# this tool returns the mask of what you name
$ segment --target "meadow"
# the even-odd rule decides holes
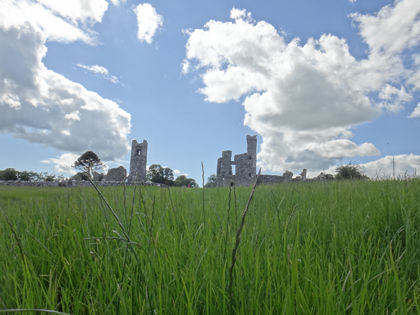
[[[231,274],[232,255],[242,218],[252,187],[213,188],[203,189],[143,187],[116,187],[100,188],[110,207],[100,197],[94,188],[26,188],[0,187],[0,312],[13,313],[41,309],[74,314],[420,314],[420,180],[389,181],[338,181],[257,186],[243,225]]]

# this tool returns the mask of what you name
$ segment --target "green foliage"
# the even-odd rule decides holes
[[[12,168],[8,168],[4,170],[0,170],[0,180],[13,181],[19,180],[20,181],[38,182],[39,181],[52,181],[56,180],[56,176],[45,172],[43,173],[39,173],[31,171],[18,171]]]
[[[7,168],[7,169],[0,171],[0,180],[11,181],[17,180],[18,178],[18,171],[17,171],[13,168]]]
[[[87,181],[88,179],[88,175],[84,172],[79,172],[77,173],[70,178],[71,180],[82,181]]]
[[[250,187],[207,189],[204,202],[206,213],[202,212],[202,189],[144,187],[116,187],[100,188],[130,234],[130,245],[122,236],[121,229],[92,188],[30,188],[0,187],[0,310],[8,308],[35,308],[52,309],[73,314],[374,314],[417,314],[420,308],[420,236],[420,180],[403,181],[337,181],[306,183],[294,183],[257,187],[242,233],[237,256],[231,301],[227,297],[227,270],[231,262],[231,252],[242,213],[250,192]]]
[[[91,178],[93,175],[93,171],[102,169],[104,165],[103,164],[97,154],[92,151],[88,151],[84,153],[74,162],[74,168],[86,172]]]
[[[193,188],[198,187],[198,186],[195,180],[191,178],[188,178],[184,175],[179,175],[174,182],[174,186],[183,187],[189,187]]]
[[[359,165],[347,164],[349,165],[344,165],[337,168],[336,170],[336,174],[335,178],[338,179],[368,179],[368,177],[362,174],[361,170]]]
[[[45,181],[50,182],[54,181],[56,178],[56,176],[54,175],[48,175],[45,177]]]
[[[35,181],[39,181],[43,179],[43,175],[32,171],[23,171],[18,173],[18,179],[22,181],[31,181],[31,182]]]
[[[158,164],[152,164],[148,169],[146,175],[147,180],[153,182],[153,183],[164,184],[170,186],[174,185],[174,177],[172,169],[165,167],[165,168]]]
[[[205,187],[209,188],[216,187],[217,180],[217,176],[214,174],[212,174],[212,175],[208,177],[207,184],[206,182]]]

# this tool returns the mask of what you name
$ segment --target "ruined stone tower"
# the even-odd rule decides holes
[[[222,151],[222,157],[218,159],[217,168],[217,186],[225,186],[229,185],[233,183],[236,185],[247,185],[251,184],[254,180],[256,175],[256,160],[257,138],[256,136],[247,135],[247,152],[245,153],[235,155],[233,161],[231,161],[232,151]],[[235,175],[232,174],[232,165],[236,166],[235,167]]]
[[[232,167],[231,157],[232,155],[232,151],[228,150],[222,152],[222,157],[219,158],[217,162],[217,178],[218,186],[226,186],[230,185],[233,180]]]
[[[146,180],[147,153],[147,149],[148,145],[147,141],[144,139],[142,143],[138,143],[136,140],[132,140],[132,145],[130,165],[130,169],[128,179],[129,182],[145,182]]]
[[[253,178],[254,177],[256,176],[256,162],[257,142],[257,137],[256,135],[252,136],[251,135],[247,135],[247,151],[249,158],[250,156],[249,168]]]

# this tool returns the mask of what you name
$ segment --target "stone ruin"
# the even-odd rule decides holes
[[[130,166],[130,172],[127,178],[127,170],[122,166],[115,168],[109,169],[106,175],[94,172],[94,181],[111,182],[124,182],[127,180],[128,183],[145,183],[146,181],[147,152],[148,143],[144,139],[142,143],[138,143],[136,140],[132,140],[132,144]]]
[[[130,169],[128,178],[128,182],[134,182],[145,183],[146,181],[147,154],[148,144],[146,140],[139,144],[136,140],[132,140],[132,144],[130,164]]]
[[[114,186],[121,185],[121,183],[125,182],[129,185],[145,184],[146,182],[147,154],[148,144],[146,140],[140,143],[135,140],[132,140],[132,144],[129,175],[127,178],[127,170],[122,166],[109,169],[106,175],[93,171],[93,179],[99,186]],[[52,187],[88,186],[90,186],[89,181],[77,181],[69,179],[69,180],[46,182],[35,182],[13,181],[0,181],[0,185],[21,186]]]
[[[256,177],[256,155],[257,137],[253,136],[247,135],[247,152],[240,154],[234,156],[234,160],[232,162],[232,151],[228,150],[222,152],[222,156],[217,161],[216,186],[220,187],[232,185],[245,186],[252,184]],[[289,171],[285,171],[283,175],[260,175],[258,179],[258,184],[274,184],[282,182],[297,181],[306,181],[307,170],[303,169],[300,176],[293,178],[293,173]],[[235,165],[235,174],[233,174],[232,165]]]
[[[118,182],[123,182],[126,180],[127,176],[127,173],[126,169],[122,166],[117,167],[119,168],[112,168],[108,170],[107,174],[104,178],[104,181],[108,181],[113,182],[113,181]]]
[[[234,156],[234,160],[232,162],[232,151],[228,150],[222,152],[222,157],[219,158],[217,162],[217,175],[216,185],[220,187],[234,184],[244,186],[252,183],[256,176],[256,151],[257,137],[253,136],[247,135],[247,152],[240,154]],[[235,165],[235,174],[232,173],[232,165]]]

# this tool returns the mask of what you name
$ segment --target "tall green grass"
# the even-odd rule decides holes
[[[112,214],[93,188],[0,188],[0,309],[46,309],[75,314],[227,314],[231,312],[238,314],[420,314],[420,180],[372,182],[366,181],[286,184],[270,186],[258,186],[248,212],[236,258],[231,299],[228,293],[229,270],[236,232],[251,188],[215,188],[205,190],[204,208],[202,189],[131,187],[100,188],[106,199],[115,211],[130,241],[126,237]]]

